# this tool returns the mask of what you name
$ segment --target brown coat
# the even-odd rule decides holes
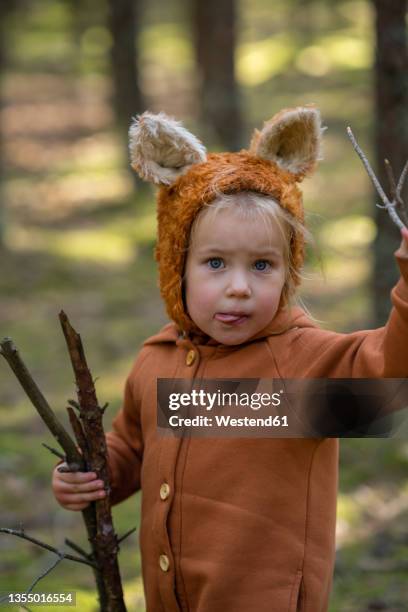
[[[219,345],[214,340],[202,345],[178,338],[174,324],[169,324],[157,335],[146,341],[127,380],[123,406],[114,422],[113,432],[107,434],[113,483],[113,502],[118,503],[142,487],[142,520],[139,531],[147,612],[323,612],[327,610],[334,565],[337,481],[338,477],[338,439],[232,439],[166,438],[158,436],[156,430],[156,378],[233,378],[408,377],[408,258],[397,257],[402,276],[392,293],[393,308],[386,326],[380,329],[342,334],[316,328],[300,308],[293,308],[289,319],[282,313],[261,333],[251,341],[238,347]],[[187,366],[186,355],[193,349],[195,356],[193,363]]]

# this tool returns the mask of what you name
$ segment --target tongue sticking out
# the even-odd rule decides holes
[[[247,315],[231,314],[221,313],[217,313],[214,318],[225,323],[230,323],[245,319]]]

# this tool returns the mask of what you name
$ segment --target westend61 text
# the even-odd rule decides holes
[[[275,407],[280,405],[281,401],[280,394],[284,392],[274,393],[228,393],[219,391],[212,393],[206,392],[202,390],[193,390],[188,393],[171,393],[169,396],[169,409],[174,411],[183,407],[192,406],[205,408],[208,412],[215,407],[236,406],[249,407],[254,410],[258,410],[262,407],[274,406]]]
[[[169,419],[169,425],[172,427],[212,427],[214,424],[218,427],[288,427],[288,420],[286,415],[282,416],[270,416],[263,418],[244,417],[236,418],[230,416],[216,415],[214,418],[206,416],[199,415],[192,418],[180,417],[177,415],[172,415]]]

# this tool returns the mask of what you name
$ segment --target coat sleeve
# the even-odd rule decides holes
[[[141,376],[140,372],[141,366],[145,359],[145,354],[142,350],[126,380],[122,405],[112,424],[112,430],[106,434],[106,438],[108,450],[110,478],[111,482],[111,503],[114,505],[124,500],[140,489],[140,476],[143,453],[143,439],[141,425],[141,411],[142,397],[140,383]]]
[[[317,377],[368,378],[404,378],[408,376],[408,257],[402,255],[396,250],[395,255],[401,276],[391,293],[392,308],[386,325],[377,329],[360,331],[347,334],[343,334],[317,329],[306,329],[298,338],[300,345],[292,347],[293,353],[299,356],[294,360],[298,367],[294,376]]]

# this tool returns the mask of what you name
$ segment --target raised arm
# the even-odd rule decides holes
[[[300,329],[293,337],[291,348],[291,358],[287,366],[284,376],[296,378],[301,377],[318,378],[322,377],[345,378],[403,378],[408,376],[408,231],[404,228],[402,232],[403,239],[400,248],[394,253],[401,273],[401,277],[391,293],[392,308],[386,325],[377,329],[359,331],[347,334],[342,334],[314,328]]]

